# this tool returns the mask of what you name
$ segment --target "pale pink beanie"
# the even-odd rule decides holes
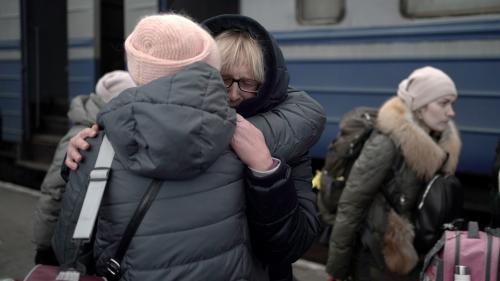
[[[220,56],[215,42],[211,35],[199,25],[186,17],[174,14],[157,15],[148,16],[139,21],[133,31],[128,37],[125,42],[128,69],[133,79],[138,85],[142,85],[158,78],[171,75],[177,72],[186,66],[198,61],[203,61],[220,71]]]
[[[98,96],[106,103],[126,89],[136,86],[129,73],[120,69],[115,71],[109,72],[102,76],[97,83],[95,91]]]
[[[413,71],[408,78],[400,82],[397,95],[406,103],[411,110],[415,110],[441,97],[449,95],[457,96],[457,90],[453,81],[447,74],[440,70],[430,66],[426,66]]]

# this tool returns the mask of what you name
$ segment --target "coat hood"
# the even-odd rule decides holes
[[[100,97],[93,93],[89,95],[81,95],[77,96],[71,100],[70,108],[67,114],[68,117],[72,123],[86,126],[90,126],[96,123],[96,117],[98,113],[105,103]]]
[[[256,21],[249,17],[238,15],[220,15],[207,19],[202,23],[211,33],[215,37],[219,34],[227,30],[241,30],[249,32],[257,41],[261,47],[264,57],[264,63],[265,75],[264,82],[255,98],[252,98],[244,101],[236,108],[237,112],[246,117],[266,111],[283,101],[286,97],[289,80],[289,76],[283,55],[276,41],[270,33],[261,25]]]
[[[187,67],[180,72],[172,76],[160,78],[140,87],[127,89],[105,106],[98,116],[98,124],[102,126],[116,153],[116,157],[133,172],[144,176],[167,180],[183,179],[193,177],[204,171],[227,149],[235,128],[235,111],[228,106],[226,91],[219,74],[217,70],[202,62],[197,62]]]
[[[383,133],[389,136],[401,150],[406,162],[412,170],[414,170],[420,178],[430,180],[438,170],[442,167],[442,171],[446,174],[454,174],[457,166],[461,147],[461,142],[458,131],[453,122],[450,121],[448,127],[441,135],[439,139],[435,140],[417,123],[416,118],[410,109],[404,103],[400,98],[395,97],[388,100],[379,110],[377,122],[377,128]]]

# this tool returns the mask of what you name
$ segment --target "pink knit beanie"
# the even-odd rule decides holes
[[[158,78],[171,75],[177,72],[186,66],[198,61],[203,61],[220,71],[220,56],[215,42],[209,33],[196,23],[185,17],[173,14],[158,15],[148,16],[139,21],[133,31],[128,37],[125,42],[128,69],[133,79],[138,85],[142,85]]]
[[[101,97],[104,102],[106,103],[126,89],[137,86],[136,85],[127,71],[117,70],[115,71],[109,72],[100,78],[96,85],[95,91],[97,95]]]
[[[448,75],[442,71],[433,67],[428,66],[420,68],[412,72],[408,78],[400,82],[397,95],[406,103],[411,110],[415,110],[441,97],[449,95],[453,95],[457,96],[457,91],[454,83]]]

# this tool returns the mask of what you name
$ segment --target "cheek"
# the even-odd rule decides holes
[[[422,114],[423,119],[424,123],[432,129],[437,131],[441,131],[446,128],[446,124],[447,124],[445,116],[444,112],[441,110],[428,110]]]
[[[251,93],[243,92],[242,96],[243,100],[247,100],[248,99],[253,98],[257,95],[255,93]]]
[[[427,125],[431,126],[440,120],[438,112],[435,111],[431,109],[429,109],[424,111],[421,114],[423,120]]]
[[[442,107],[435,104],[431,104],[433,105],[429,105],[425,113],[428,117],[428,118],[436,120],[439,119],[445,118],[446,114],[446,109]]]

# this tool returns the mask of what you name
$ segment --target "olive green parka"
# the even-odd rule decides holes
[[[339,202],[336,219],[330,240],[329,255],[326,269],[334,278],[345,279],[350,275],[358,276],[361,271],[369,272],[370,280],[404,280],[415,267],[418,261],[413,244],[413,231],[412,220],[421,190],[440,168],[445,174],[453,174],[456,168],[461,147],[461,143],[455,124],[450,120],[448,128],[437,137],[433,137],[420,125],[415,115],[397,96],[388,100],[379,111],[375,130],[365,144],[360,155],[354,164]],[[390,198],[391,203],[398,202],[398,215],[394,214],[386,198]],[[395,268],[407,273],[398,275],[388,272],[388,268]],[[394,240],[409,241],[409,243],[398,244],[399,249],[394,248]],[[395,249],[408,255],[404,259],[394,254]],[[370,256],[368,265],[360,255]]]

